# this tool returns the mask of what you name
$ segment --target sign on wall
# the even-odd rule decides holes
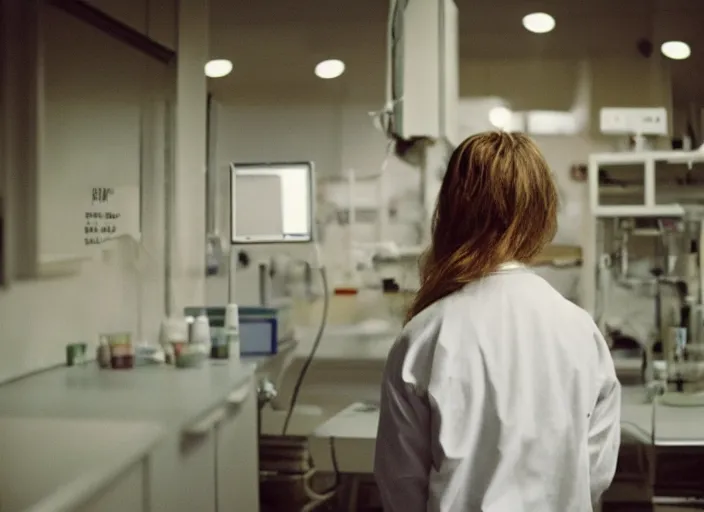
[[[89,189],[86,193],[86,207],[84,211],[83,225],[84,245],[88,246],[99,245],[109,240],[128,235],[139,241],[140,233],[140,194],[139,187],[118,187],[96,186]]]

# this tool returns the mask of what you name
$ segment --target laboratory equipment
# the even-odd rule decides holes
[[[666,265],[666,272],[658,277],[657,312],[658,332],[661,343],[666,372],[663,376],[667,383],[667,390],[678,392],[698,392],[704,390],[704,364],[703,313],[702,281],[704,277],[701,266],[702,248],[704,241],[704,207],[687,206],[681,222],[675,224],[676,228],[669,231],[666,240],[668,246]],[[704,406],[704,397],[700,402]]]
[[[454,0],[391,0],[387,34],[389,77],[387,106],[393,119],[390,123],[380,118],[380,125],[395,137],[409,142],[419,138],[444,139],[454,145],[459,142],[458,106],[459,102],[459,32],[458,9]]]
[[[628,249],[635,244],[643,246],[643,239],[661,237],[661,227],[666,227],[684,215],[683,204],[696,204],[704,201],[704,152],[668,151],[649,151],[594,154],[589,156],[588,179],[588,213],[585,219],[583,251],[583,269],[581,305],[597,319],[603,315],[596,309],[608,304],[608,299],[603,296],[611,281],[607,272],[599,272],[610,267],[612,253],[618,253],[619,273],[624,279],[629,270],[629,261],[634,259]],[[645,246],[641,248],[647,258],[653,258]],[[666,223],[659,227],[658,219]]]
[[[309,242],[313,241],[314,217],[313,203],[315,192],[313,163],[309,162],[291,163],[260,164],[256,163],[231,163],[231,244],[247,244]]]
[[[231,164],[231,242],[233,247],[230,258],[227,302],[268,307],[291,296],[292,277],[305,261],[310,259],[310,252],[314,249],[315,209],[315,180],[313,162],[285,163],[269,164]],[[310,276],[310,265],[304,265],[309,272],[297,272]]]
[[[678,395],[672,402],[704,405],[697,392],[704,389],[703,273],[704,211],[704,153],[680,151],[647,151],[591,155],[589,165],[589,200],[590,214],[587,218],[582,287],[582,305],[593,314],[598,326],[616,349],[622,339],[633,339],[638,343],[643,357],[642,376],[646,383],[660,380],[666,383],[667,391]]]

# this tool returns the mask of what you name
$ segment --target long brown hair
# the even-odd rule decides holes
[[[527,135],[501,132],[487,132],[472,136],[461,143],[452,154],[442,183],[433,217],[431,244],[421,261],[421,286],[408,312],[407,321],[438,300],[497,270],[501,264],[510,261],[529,263],[554,236],[557,226],[558,193],[549,167],[537,146]]]

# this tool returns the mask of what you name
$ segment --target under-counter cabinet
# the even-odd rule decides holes
[[[122,474],[104,490],[100,491],[84,505],[78,508],[77,512],[150,512],[150,507],[147,474],[147,465],[145,461],[140,461]]]
[[[166,481],[169,498],[166,502],[171,504],[167,507],[155,507],[154,512],[187,512],[191,511],[206,512],[212,511],[217,512],[215,492],[215,441],[214,426],[216,422],[215,415],[217,411],[205,417],[196,427],[192,427],[189,432],[182,435],[178,443],[179,458],[176,462],[178,477]]]
[[[163,432],[160,426],[149,423],[30,417],[0,417],[0,511],[5,512],[24,512],[31,510],[78,512],[150,512],[148,473],[149,459]]]
[[[216,491],[218,512],[255,512],[259,510],[258,428],[257,397],[253,381],[246,386],[234,391],[229,397],[227,416],[215,427],[216,439]]]
[[[105,372],[93,367],[56,369],[3,386],[0,394],[0,512],[25,512],[29,510],[60,510],[64,512],[259,512],[257,398],[253,366],[233,364],[212,364],[191,372],[162,367],[126,373]]]
[[[233,390],[225,401],[183,431],[180,441],[180,455],[175,468],[165,468],[165,463],[160,465],[168,472],[169,478],[160,478],[157,491],[162,499],[157,500],[153,512],[194,512],[257,512],[259,508],[257,402],[254,379],[250,378],[239,387]],[[168,507],[161,507],[168,502]]]

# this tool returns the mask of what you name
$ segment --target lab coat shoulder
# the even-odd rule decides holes
[[[423,395],[427,390],[432,368],[433,357],[442,325],[442,303],[436,303],[414,317],[404,328],[394,344],[388,356],[385,377],[394,381],[395,385],[403,385],[417,394]]]

